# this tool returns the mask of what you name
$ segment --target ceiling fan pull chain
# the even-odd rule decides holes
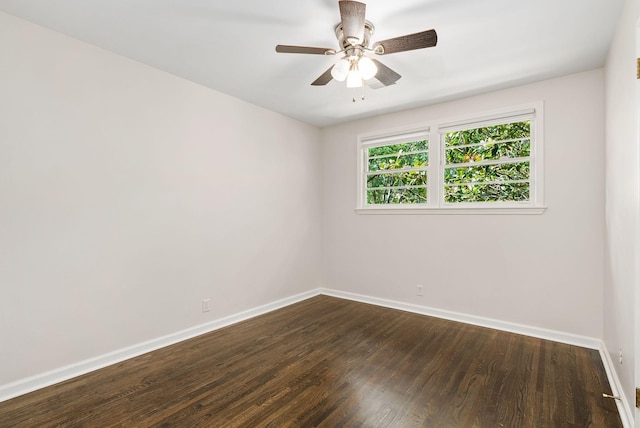
[[[361,86],[362,90],[361,99],[363,102],[365,99],[365,81],[363,80],[361,80]],[[352,96],[352,102],[355,103],[356,101],[356,97],[354,96]],[[353,89],[356,90],[357,90],[357,88]]]

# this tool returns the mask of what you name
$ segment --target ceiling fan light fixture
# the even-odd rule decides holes
[[[355,69],[356,70],[351,70],[348,75],[346,80],[346,84],[347,88],[357,88],[361,86],[362,86],[363,82],[362,76],[359,70]]]
[[[358,62],[358,68],[360,71],[361,78],[364,80],[368,80],[372,78],[376,75],[378,70],[376,64],[369,58],[363,55]]]
[[[335,80],[343,82],[347,77],[349,73],[350,67],[350,62],[346,58],[342,58],[332,67],[331,71],[331,75]]]

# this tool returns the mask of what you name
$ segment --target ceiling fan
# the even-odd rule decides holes
[[[276,52],[285,53],[328,55],[345,54],[342,58],[310,84],[314,86],[322,86],[327,84],[333,79],[340,81],[346,81],[348,87],[358,87],[363,86],[365,81],[375,77],[384,86],[394,85],[401,77],[399,74],[376,59],[370,58],[367,54],[383,55],[437,46],[437,33],[434,29],[375,42],[369,49],[370,39],[374,32],[374,25],[365,19],[366,4],[351,0],[339,0],[339,5],[341,21],[335,28],[335,32],[339,45],[339,50],[328,48],[284,45],[276,45]]]

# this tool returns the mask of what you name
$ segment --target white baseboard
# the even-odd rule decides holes
[[[209,332],[264,314],[320,294],[318,290],[313,290],[273,302],[229,316],[161,337],[79,362],[13,382],[8,384],[0,385],[0,402],[82,375],[120,362]]]
[[[620,400],[615,400],[624,428],[633,428],[634,424],[633,410],[625,395],[611,357],[603,341],[601,341],[598,349],[612,390],[612,395],[620,397]]]
[[[495,329],[524,335],[568,344],[596,350],[600,348],[600,341],[599,339],[519,324],[482,317],[417,305],[391,300],[378,298],[357,294],[328,289],[321,289],[319,293],[335,297],[396,309],[473,325]]]

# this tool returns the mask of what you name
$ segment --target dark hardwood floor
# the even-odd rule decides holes
[[[0,403],[0,427],[51,427],[55,426],[120,427],[166,426],[185,427],[496,427],[622,427],[613,399],[602,398],[602,392],[611,393],[598,351],[324,296],[319,296],[288,307],[5,402]]]

